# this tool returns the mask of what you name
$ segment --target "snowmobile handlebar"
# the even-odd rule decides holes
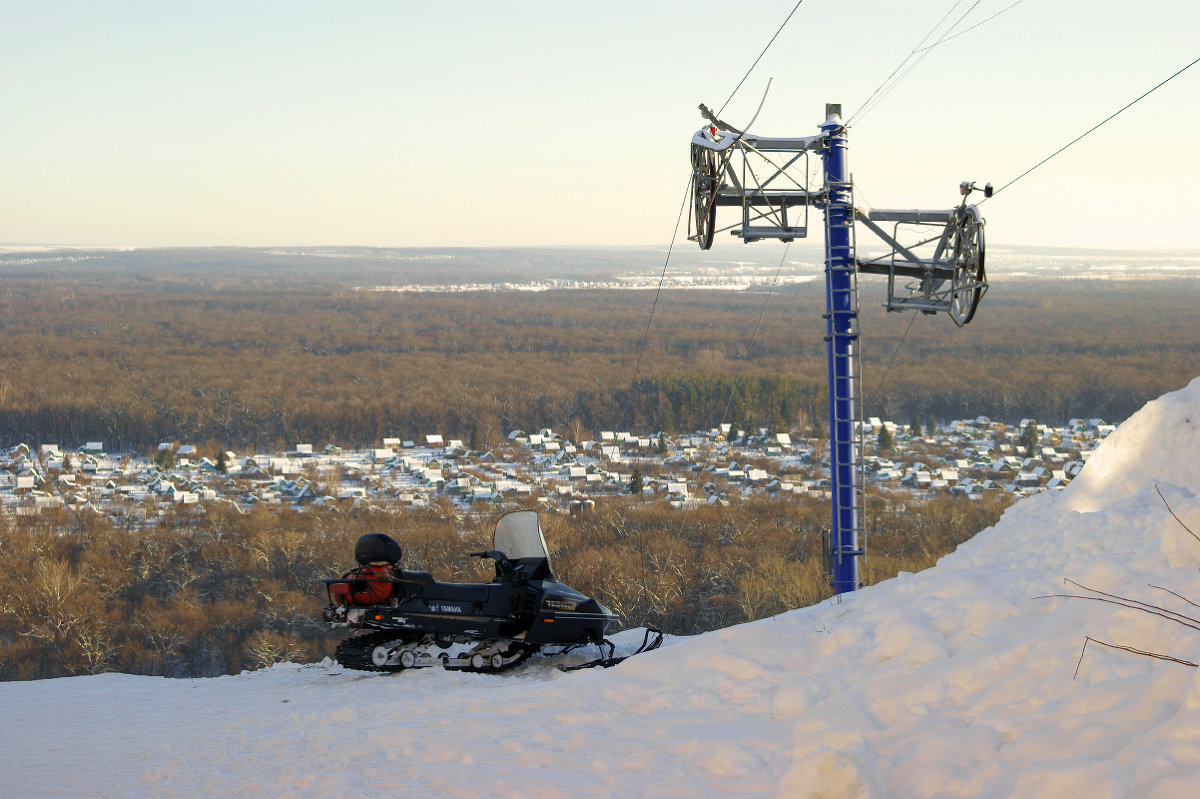
[[[490,550],[486,551],[468,553],[470,556],[482,558],[494,559],[497,572],[497,576],[511,577],[515,572],[513,565],[502,551],[495,550]]]

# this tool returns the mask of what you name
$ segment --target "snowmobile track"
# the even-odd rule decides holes
[[[372,652],[376,646],[403,639],[393,631],[377,631],[348,638],[339,643],[335,651],[335,660],[344,667],[357,670],[383,672],[401,671],[403,667],[399,665],[376,665],[372,659]]]
[[[398,664],[388,665],[379,665],[374,662],[372,656],[373,650],[378,646],[398,642],[412,643],[415,638],[396,635],[395,631],[385,631],[366,633],[348,638],[339,643],[335,651],[335,660],[345,668],[364,671],[383,672],[396,672],[406,670],[404,666]],[[489,666],[478,668],[465,664],[448,667],[456,671],[493,674],[509,671],[519,666],[541,650],[540,646],[516,644],[519,650],[516,657],[497,668]]]

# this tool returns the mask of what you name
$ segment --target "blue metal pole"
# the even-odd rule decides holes
[[[852,190],[847,162],[847,143],[839,105],[827,105],[827,119],[820,127],[826,137],[826,145],[822,151],[827,202],[825,208],[826,234],[827,344],[830,430],[829,447],[833,506],[831,535],[832,585],[835,595],[859,588],[858,557],[861,553],[858,541],[857,459],[855,426],[858,416],[854,369],[858,330],[858,317],[855,256],[852,234],[853,223]]]

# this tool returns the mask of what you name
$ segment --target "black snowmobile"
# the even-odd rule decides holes
[[[442,664],[445,668],[481,672],[495,672],[511,668],[548,646],[607,645],[611,659],[613,647],[604,637],[618,619],[607,607],[555,580],[536,511],[514,511],[502,517],[495,528],[492,551],[469,553],[495,562],[495,577],[490,583],[472,584],[436,582],[428,572],[404,571],[399,567],[402,551],[396,541],[381,533],[361,536],[354,551],[360,567],[339,579],[324,580],[330,600],[322,615],[332,626],[357,628],[363,631],[339,643],[335,659],[346,668],[376,671],[396,671]],[[448,651],[463,643],[469,646],[452,657]],[[598,660],[595,665],[612,665]]]

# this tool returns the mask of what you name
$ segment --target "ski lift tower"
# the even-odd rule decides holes
[[[709,124],[695,133],[691,141],[692,187],[688,238],[708,250],[717,232],[728,231],[747,243],[770,238],[787,242],[807,236],[809,207],[824,210],[830,475],[832,494],[832,522],[826,550],[833,591],[839,594],[860,588],[858,558],[863,554],[860,511],[863,496],[861,378],[858,338],[858,273],[888,275],[887,310],[947,314],[960,327],[970,322],[987,287],[984,265],[984,221],[967,199],[976,189],[974,183],[962,182],[959,206],[945,210],[873,210],[866,215],[856,209],[847,158],[847,133],[838,104],[829,104],[817,136],[770,138],[741,131],[716,118],[703,104],[699,108]],[[857,257],[856,222],[861,222],[886,248],[885,254],[865,260]],[[740,208],[740,219],[718,230],[715,213],[719,207]],[[809,187],[809,158],[821,157],[823,180],[819,187]],[[981,191],[991,197],[990,183]]]

